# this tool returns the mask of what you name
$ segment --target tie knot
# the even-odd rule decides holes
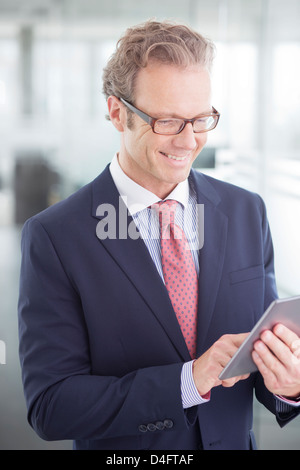
[[[161,226],[164,227],[171,224],[174,224],[176,209],[178,202],[174,200],[164,200],[166,201],[161,201],[158,203],[154,205],[159,215],[159,218]]]

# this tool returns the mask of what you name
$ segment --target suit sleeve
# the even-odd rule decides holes
[[[278,297],[278,295],[275,277],[274,264],[274,254],[272,238],[268,220],[267,215],[265,204],[259,195],[258,197],[261,204],[262,218],[262,244],[264,264],[265,276],[265,284],[264,307],[264,311],[268,308],[272,301]]]
[[[274,256],[272,239],[265,206],[263,201],[258,195],[262,209],[262,221],[263,251],[265,274],[265,290],[264,309],[266,310],[274,299],[278,298],[274,269]],[[296,407],[285,403],[283,407],[281,400],[271,393],[265,388],[261,375],[257,373],[256,388],[256,396],[260,402],[264,404],[268,409],[276,415],[276,419],[281,428],[283,427],[300,414],[300,407]]]
[[[79,294],[67,275],[56,251],[45,229],[37,219],[33,218],[25,224],[22,235],[22,259],[20,280],[19,315],[20,360],[29,422],[41,438],[48,440],[75,439],[99,439],[123,436],[136,436],[140,434],[142,425],[152,422],[170,420],[177,426],[187,426],[181,400],[180,381],[182,363],[163,366],[150,367],[131,372],[122,377],[92,375],[89,351],[89,341]]]

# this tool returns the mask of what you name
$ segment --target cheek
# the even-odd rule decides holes
[[[151,127],[150,129],[146,128],[148,129],[140,129],[140,131],[136,133],[133,139],[134,143],[135,141],[135,146],[139,148],[140,149],[148,149],[151,153],[151,151],[155,151],[159,147],[160,143],[158,137],[157,139],[157,135],[152,132]]]
[[[197,138],[198,146],[202,149],[207,142],[208,138],[208,137],[207,133],[202,133],[204,134],[199,134],[199,137]]]
[[[135,130],[126,130],[128,131],[124,133],[123,137],[125,146],[127,151],[131,156],[135,158],[136,156],[141,154],[141,150],[143,146],[143,138],[140,136],[138,134]]]
[[[167,139],[163,136],[160,136],[157,134],[152,133],[152,135],[148,135],[146,139],[144,141],[144,145],[147,150],[148,155],[152,155],[154,156],[160,152],[167,148],[169,148],[169,144]]]

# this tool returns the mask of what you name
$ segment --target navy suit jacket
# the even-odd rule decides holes
[[[48,440],[74,439],[76,449],[248,449],[252,447],[252,402],[254,389],[259,400],[275,413],[275,398],[266,390],[258,372],[231,388],[216,387],[212,390],[210,402],[184,410],[181,402],[180,379],[182,365],[190,358],[165,287],[142,239],[125,238],[100,240],[97,236],[97,207],[102,203],[112,204],[118,211],[119,195],[107,167],[95,180],[70,197],[27,221],[23,229],[19,308],[20,356],[29,422],[41,438]],[[197,192],[198,203],[204,204],[204,245],[200,252],[198,343],[198,355],[203,354],[222,334],[248,332],[277,295],[274,276],[272,243],[264,205],[260,197],[234,186],[192,171],[190,176]],[[293,409],[287,420],[298,413]],[[285,420],[278,416],[281,426]]]

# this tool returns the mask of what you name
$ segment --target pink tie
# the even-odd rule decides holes
[[[167,289],[182,332],[192,359],[196,358],[197,313],[198,295],[198,282],[196,270],[187,239],[183,231],[174,221],[177,203],[175,200],[166,200],[157,204],[159,213],[161,240],[161,246],[162,266],[165,283]]]

